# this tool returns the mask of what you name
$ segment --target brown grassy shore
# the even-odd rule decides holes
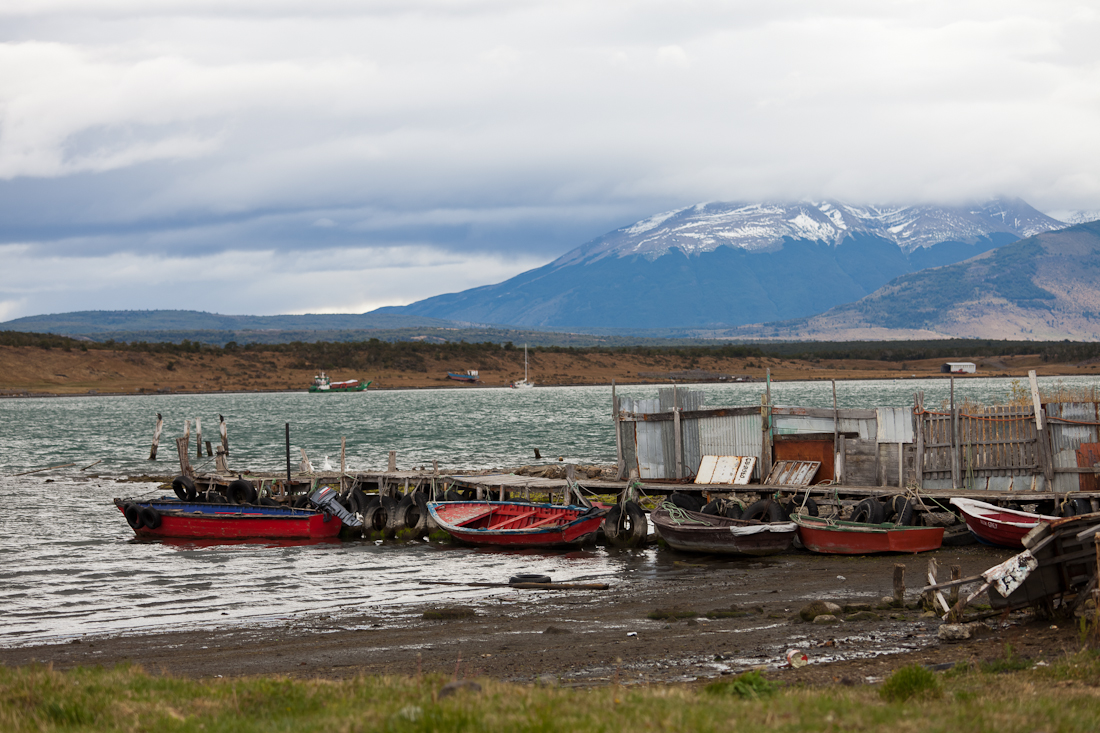
[[[207,349],[181,353],[103,348],[43,348],[39,346],[0,346],[0,394],[177,393],[304,390],[324,364],[322,357],[312,361],[294,352]],[[902,362],[850,359],[799,360],[762,356],[732,357],[568,351],[532,351],[530,355],[530,379],[538,385],[578,385],[668,383],[671,373],[686,371],[762,379],[769,368],[774,380],[910,378],[940,376],[941,358]],[[397,358],[362,366],[335,366],[327,369],[330,378],[372,380],[371,389],[442,388],[469,389],[475,387],[446,379],[446,372],[479,369],[482,386],[501,387],[523,377],[523,350],[485,349],[466,355],[426,350],[414,360]],[[956,359],[976,362],[980,376],[1025,376],[1030,368],[1042,375],[1098,374],[1097,363],[1056,363],[1031,355],[984,358],[961,355]]]

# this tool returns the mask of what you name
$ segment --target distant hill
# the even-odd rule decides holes
[[[978,206],[856,207],[838,202],[708,203],[658,215],[605,235],[574,250],[547,265],[498,284],[434,297],[407,306],[378,309],[375,314],[406,315],[544,329],[645,329],[704,328],[774,321],[814,315],[837,305],[862,298],[898,276],[930,267],[955,263],[1031,235],[1066,226],[1018,200],[997,199]]]
[[[1036,340],[1100,340],[1100,220],[1030,237],[956,264],[898,277],[867,297],[810,318],[711,332],[711,337],[838,340],[855,339],[910,339],[960,337],[965,338]]]
[[[225,331],[289,331],[389,329],[415,327],[453,327],[470,325],[444,320],[404,314],[375,313],[359,314],[316,314],[265,316],[231,315],[185,310],[135,310],[131,311],[84,311],[23,317],[0,323],[0,330],[86,335],[110,332]]]

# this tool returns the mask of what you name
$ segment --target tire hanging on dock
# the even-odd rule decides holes
[[[805,516],[810,516],[815,517],[819,516],[819,509],[817,503],[812,497],[805,498],[805,503],[796,499],[786,506],[785,513],[787,517],[793,516],[797,514]]]
[[[389,532],[390,517],[394,514],[397,504],[392,497],[380,496],[377,503],[372,502],[364,517],[364,532],[380,532],[386,537],[393,537]]]
[[[644,542],[648,532],[648,522],[644,512],[636,502],[628,501],[624,504],[617,504],[610,509],[605,517],[602,527],[608,543],[615,547],[626,548],[635,547]]]
[[[257,493],[252,482],[242,478],[238,478],[230,483],[226,490],[226,495],[229,503],[238,505],[253,503]]]
[[[698,497],[683,493],[675,492],[670,495],[668,499],[671,503],[680,508],[689,511],[700,512],[703,508],[705,503],[702,497]]]
[[[777,501],[771,498],[767,498],[758,501],[749,506],[741,516],[742,520],[750,521],[777,522],[784,521],[785,519],[783,506]]]
[[[872,524],[879,524],[885,521],[885,506],[880,502],[873,498],[867,498],[856,504],[853,510],[851,517],[852,522]]]
[[[174,478],[172,482],[172,487],[173,491],[180,500],[184,502],[191,502],[195,501],[198,492],[192,479],[183,475],[181,475]]]
[[[395,534],[404,530],[412,530],[415,536],[420,537],[427,533],[427,501],[425,495],[419,491],[414,491],[403,497],[398,503],[387,524],[387,533]]]
[[[892,497],[889,502],[890,512],[890,521],[900,526],[913,526],[915,511],[908,497],[899,494]]]

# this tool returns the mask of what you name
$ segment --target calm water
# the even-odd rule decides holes
[[[439,463],[442,469],[510,467],[530,462],[536,446],[545,457],[580,463],[611,463],[615,458],[609,387],[427,390],[318,395],[304,393],[0,399],[0,645],[31,643],[81,635],[262,621],[310,611],[396,613],[404,603],[437,599],[475,601],[490,591],[417,585],[418,579],[464,578],[499,582],[516,572],[545,572],[557,579],[621,578],[626,573],[655,574],[669,561],[654,550],[620,553],[599,548],[573,553],[492,552],[442,546],[341,542],[304,545],[137,542],[110,499],[159,492],[153,484],[115,482],[118,476],[174,473],[174,436],[182,435],[184,419],[202,418],[205,438],[217,443],[217,415],[224,414],[229,426],[231,468],[276,470],[285,465],[284,424],[290,422],[294,463],[302,447],[319,467],[326,456],[338,466],[340,438],[346,436],[349,468],[384,468],[389,449],[398,451],[399,468]],[[841,407],[907,406],[916,390],[925,390],[927,405],[948,397],[948,380],[838,382],[838,401]],[[829,382],[774,383],[773,398],[778,404],[831,407],[832,396]],[[763,384],[703,385],[709,406],[759,404]],[[1006,396],[1011,379],[957,380],[956,397],[989,402]],[[159,460],[146,461],[157,411],[166,419]],[[642,397],[656,396],[655,387],[626,387],[619,393]],[[14,474],[65,463],[77,465],[20,477]],[[1093,384],[1097,379],[1065,378],[1063,382]]]

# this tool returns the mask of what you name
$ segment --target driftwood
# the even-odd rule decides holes
[[[534,590],[606,590],[610,589],[610,584],[594,583],[514,583],[470,582],[466,583],[451,581],[429,581],[421,580],[418,584],[427,585],[440,585],[470,587],[483,587],[529,589]]]

